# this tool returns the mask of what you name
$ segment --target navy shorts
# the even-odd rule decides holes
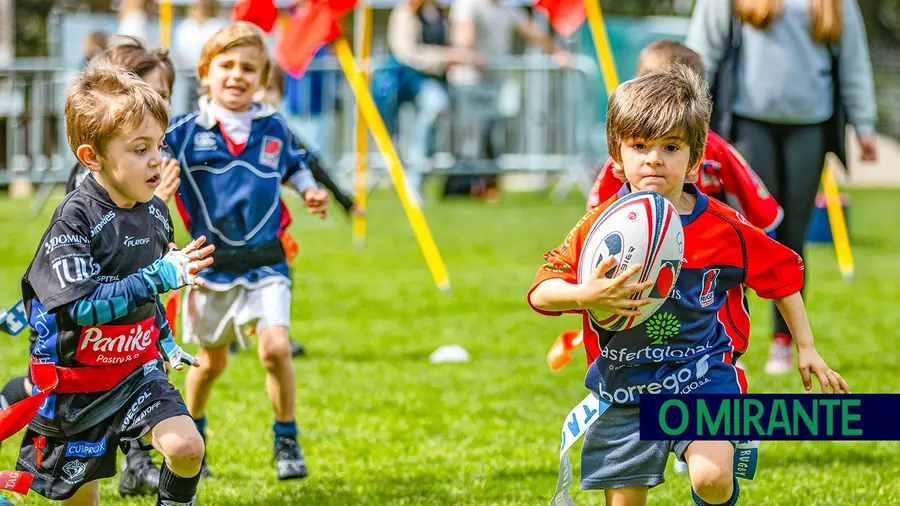
[[[42,435],[29,427],[25,433],[17,463],[17,470],[28,472],[35,476],[31,489],[50,500],[64,500],[70,498],[82,485],[95,480],[116,476],[116,447],[127,453],[131,444],[141,444],[139,440],[164,420],[181,415],[190,416],[179,392],[167,380],[154,380],[140,387],[118,412],[84,431],[65,439],[46,437],[45,447],[37,450],[34,439]],[[41,464],[37,463],[38,451],[41,455]]]
[[[647,486],[652,488],[665,482],[664,473],[670,451],[679,459],[683,461],[683,454],[693,440],[665,441],[641,441],[640,436],[639,406],[625,406],[612,404],[587,430],[581,456],[581,490],[592,490],[620,488],[634,486]],[[737,441],[731,443],[736,447]]]

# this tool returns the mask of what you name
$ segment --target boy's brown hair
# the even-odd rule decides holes
[[[712,105],[708,89],[703,79],[688,67],[680,64],[672,64],[659,71],[650,73],[623,83],[614,92],[609,100],[606,128],[609,154],[616,163],[618,172],[622,170],[621,142],[630,139],[640,139],[651,140],[674,136],[681,138],[690,148],[689,172],[695,169],[703,157]]]
[[[154,118],[165,132],[169,119],[168,106],[159,94],[133,73],[121,69],[103,55],[92,60],[66,92],[65,115],[66,133],[70,147],[76,155],[79,145],[91,145],[98,155],[102,156],[109,141],[123,132],[135,129],[147,118]]]
[[[701,77],[701,79],[705,78],[705,68],[701,56],[696,52],[676,40],[663,39],[651,43],[642,50],[639,57],[637,77],[642,76],[654,71],[658,71],[670,64],[677,63],[687,66]]]
[[[197,76],[202,79],[207,74],[212,60],[218,55],[235,47],[246,46],[256,47],[263,53],[265,60],[261,73],[261,86],[265,87],[269,78],[271,62],[268,57],[264,34],[261,29],[252,23],[239,21],[221,29],[211,36],[203,46],[197,68]]]
[[[124,42],[110,46],[104,54],[111,62],[127,71],[136,73],[138,77],[143,78],[158,67],[162,71],[170,92],[173,88],[175,77],[175,68],[169,56],[168,50],[164,48],[149,49],[138,39],[133,37],[120,35]]]
[[[272,63],[268,79],[268,83],[266,89],[270,91],[275,91],[278,95],[283,97],[285,88],[286,79],[286,75],[279,65]]]

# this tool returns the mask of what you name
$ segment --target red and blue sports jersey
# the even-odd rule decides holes
[[[705,194],[724,202],[745,216],[749,222],[767,232],[773,231],[780,223],[783,217],[783,210],[750,166],[729,143],[710,130],[708,134],[706,147],[700,169],[697,186]],[[592,209],[616,194],[622,188],[623,182],[614,176],[612,169],[613,161],[609,158],[598,176],[588,198],[587,209]]]
[[[743,294],[743,285],[751,287],[760,297],[774,299],[798,292],[803,284],[803,263],[799,255],[768,237],[762,230],[750,224],[743,216],[719,201],[708,198],[693,185],[685,185],[685,191],[696,196],[697,201],[690,216],[681,215],[684,232],[685,250],[680,273],[672,294],[653,316],[640,325],[626,331],[614,332],[600,328],[582,311],[571,311],[582,314],[584,342],[589,364],[585,385],[612,403],[637,404],[641,394],[702,392],[707,393],[746,393],[746,379],[733,362],[747,349],[750,329],[749,309]],[[592,226],[606,208],[631,190],[626,184],[619,193],[600,206],[588,212],[559,247],[545,254],[546,264],[539,269],[528,295],[544,280],[558,278],[573,284],[577,283],[577,268],[584,241]],[[534,308],[540,314],[556,316],[562,313],[544,311]]]
[[[216,245],[215,264],[201,273],[209,288],[222,291],[235,285],[254,286],[274,276],[289,277],[288,268],[280,238],[290,221],[290,214],[281,199],[281,185],[288,182],[300,192],[317,187],[306,162],[309,155],[273,108],[265,104],[254,104],[257,112],[252,122],[249,136],[245,144],[235,144],[224,132],[210,110],[208,97],[202,97],[199,110],[173,119],[166,134],[166,140],[181,166],[181,183],[175,198],[179,212],[192,237],[206,236],[207,242]]]

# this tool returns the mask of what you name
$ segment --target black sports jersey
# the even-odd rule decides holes
[[[116,206],[105,189],[89,174],[80,186],[66,197],[56,210],[22,282],[23,297],[31,326],[38,334],[32,353],[32,361],[51,362],[60,367],[73,368],[116,366],[130,374],[110,390],[71,394],[54,393],[50,395],[31,424],[32,428],[56,437],[77,433],[117,411],[141,386],[154,379],[165,379],[156,341],[170,331],[157,297],[149,291],[138,272],[165,254],[174,235],[167,206],[158,198],[126,209]],[[89,299],[93,302],[85,306],[75,304]],[[75,323],[85,321],[103,323],[88,325]]]

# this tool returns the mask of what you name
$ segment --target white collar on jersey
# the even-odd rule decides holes
[[[210,107],[211,104],[209,95],[202,95],[198,102],[199,111],[196,120],[197,125],[208,130],[213,128],[216,124],[216,119]],[[276,113],[276,109],[270,105],[265,103],[254,103],[256,109],[256,113],[253,120],[274,115]]]

